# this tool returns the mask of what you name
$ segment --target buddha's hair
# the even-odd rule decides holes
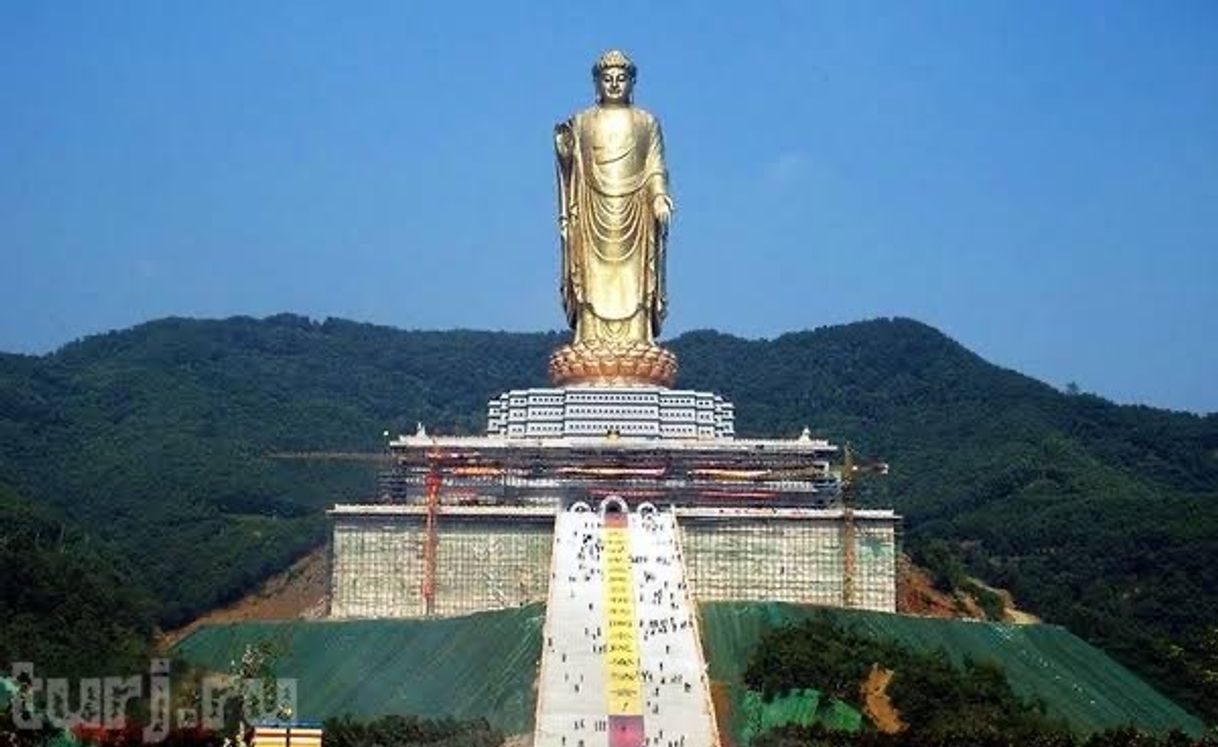
[[[637,73],[637,69],[635,65],[627,55],[620,50],[614,49],[608,51],[601,55],[594,64],[592,68],[592,74],[594,78],[599,78],[605,69],[614,68],[621,68],[625,69],[631,80],[635,80]]]

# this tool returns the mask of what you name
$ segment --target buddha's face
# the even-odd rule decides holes
[[[602,104],[626,104],[630,102],[634,82],[626,68],[616,67],[609,67],[602,70],[596,78],[596,84],[598,99]]]

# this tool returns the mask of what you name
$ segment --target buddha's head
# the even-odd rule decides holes
[[[602,55],[593,66],[592,71],[599,104],[621,105],[630,103],[637,70],[633,62],[620,50],[610,50]]]

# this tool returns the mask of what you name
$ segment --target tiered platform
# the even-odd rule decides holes
[[[713,392],[669,389],[655,386],[633,387],[586,387],[524,389],[507,392],[489,402],[487,435],[512,438],[599,437],[609,435],[656,439],[722,439],[735,437],[733,404]]]
[[[830,469],[830,461],[839,448],[807,433],[793,439],[673,439],[606,436],[522,438],[500,434],[482,437],[433,437],[422,431],[412,436],[401,436],[388,444],[395,465],[382,475],[381,498],[383,502],[421,502],[429,479],[439,479],[443,486],[442,501],[470,505],[544,504],[559,509],[579,500],[616,494],[633,503],[646,499],[661,505],[745,505],[829,507],[841,491],[839,479]]]

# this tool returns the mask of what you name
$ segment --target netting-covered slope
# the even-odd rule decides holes
[[[744,603],[720,602],[701,606],[702,629],[711,678],[737,691],[750,655],[764,631],[823,611],[838,622],[921,651],[946,650],[956,662],[967,656],[979,661],[996,661],[1004,670],[1013,689],[1022,697],[1043,700],[1050,715],[1066,720],[1075,731],[1086,733],[1132,723],[1142,729],[1159,732],[1175,728],[1198,734],[1204,725],[1101,651],[1061,627],[1050,625],[1013,626],[1004,624],[922,618],[867,611],[817,608],[776,603]]]
[[[544,605],[534,604],[522,608],[437,620],[386,620],[257,622],[204,626],[175,646],[175,653],[190,662],[217,671],[228,672],[247,644],[270,639],[282,649],[275,673],[298,680],[297,717],[312,721],[345,714],[364,716],[411,714],[429,717],[483,718],[511,735],[532,730],[535,697],[534,684],[541,651],[541,630],[544,617]]]
[[[749,745],[755,736],[772,729],[788,725],[810,726],[817,723],[834,730],[855,732],[860,729],[863,719],[862,714],[848,705],[835,699],[823,700],[820,691],[809,689],[795,690],[766,703],[758,692],[741,690],[740,712],[732,714],[734,723],[738,727],[734,733],[736,745]]]
[[[314,720],[347,713],[355,715],[414,714],[434,717],[483,718],[512,735],[533,729],[534,683],[541,652],[544,608],[537,604],[518,609],[427,621],[405,620],[254,622],[203,627],[177,645],[175,652],[190,661],[217,671],[228,671],[246,644],[271,639],[284,649],[277,668],[280,675],[299,679],[298,716]],[[750,655],[763,631],[824,611],[834,619],[923,651],[945,649],[954,658],[998,661],[1018,695],[1043,700],[1050,714],[1061,718],[1083,733],[1131,723],[1146,730],[1161,731],[1177,728],[1198,734],[1204,725],[1099,650],[1060,627],[1048,625],[1021,626],[909,617],[875,612],[818,608],[777,603],[718,602],[701,605],[701,628],[711,679],[726,688],[733,716],[743,711],[745,693],[740,681]],[[732,721],[731,730],[738,738],[743,724]]]

